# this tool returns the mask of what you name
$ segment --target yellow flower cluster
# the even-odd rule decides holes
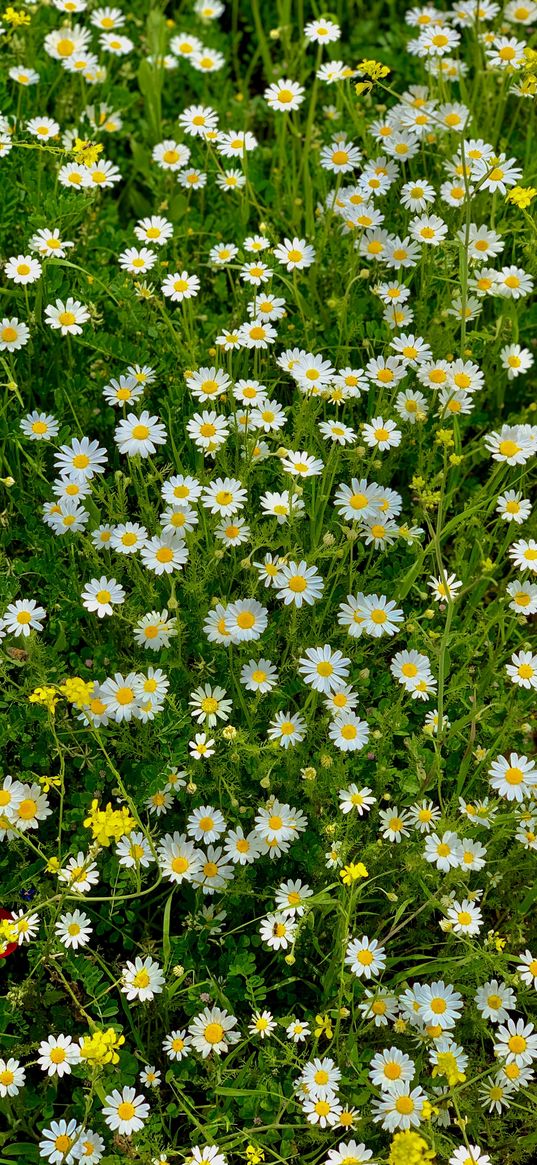
[[[245,1155],[249,1165],[260,1165],[260,1163],[264,1161],[265,1157],[264,1150],[252,1144],[248,1144]]]
[[[82,1058],[97,1064],[116,1064],[119,1060],[117,1049],[125,1042],[124,1037],[115,1032],[114,1028],[110,1028],[105,1031],[99,1030],[90,1035],[85,1036],[81,1045],[80,1053]]]
[[[332,1039],[333,1035],[333,1030],[331,1018],[326,1014],[323,1015],[319,1014],[315,1018],[316,1027],[315,1028],[315,1037],[319,1039],[322,1035],[328,1040]]]
[[[82,708],[89,705],[94,685],[92,681],[84,681],[80,677],[76,676],[67,679],[60,685],[59,690],[64,697],[78,708]]]
[[[537,192],[537,188],[531,187],[522,187],[517,185],[508,191],[507,200],[515,205],[520,209],[526,209],[531,203]]]
[[[102,846],[109,846],[111,841],[119,841],[121,837],[132,832],[137,822],[131,817],[127,808],[113,809],[111,803],[107,804],[105,808],[100,810],[98,800],[93,800],[91,810],[84,822],[85,827],[91,829],[95,841]]]
[[[442,1075],[446,1077],[450,1086],[451,1087],[466,1080],[466,1076],[458,1067],[456,1058],[451,1052],[439,1052],[437,1056],[437,1062],[432,1071],[432,1076]]]
[[[28,698],[30,702],[43,705],[54,715],[57,702],[59,698],[54,687],[50,686],[38,686],[33,691]]]
[[[368,870],[362,862],[356,863],[352,863],[342,868],[340,872],[340,877],[345,885],[350,885],[360,878],[368,878]]]
[[[17,925],[8,919],[2,919],[0,922],[0,955],[3,955],[10,944],[17,942],[18,936],[18,930]]]
[[[16,10],[12,6],[8,6],[2,16],[2,20],[14,27],[18,27],[28,25],[32,19],[29,14]]]
[[[426,1142],[418,1133],[409,1130],[396,1133],[392,1140],[388,1159],[389,1165],[423,1165],[435,1159],[435,1152],[429,1148]]]
[[[99,143],[95,143],[77,138],[72,151],[78,161],[87,167],[91,167],[97,160],[103,150],[103,146]]]

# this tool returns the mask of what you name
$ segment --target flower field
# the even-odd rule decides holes
[[[435,6],[337,0],[330,11],[303,0],[194,0],[101,7],[93,0],[16,0],[0,14],[1,446],[0,1113],[0,1165],[241,1165],[529,1165],[537,1154],[537,768],[535,754],[537,527],[532,499],[536,452],[537,2],[469,0]]]

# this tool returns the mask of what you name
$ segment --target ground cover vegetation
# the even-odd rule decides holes
[[[333,9],[286,0],[99,6],[91,0],[15,1],[0,16],[3,69],[0,82],[2,573],[0,588],[2,715],[0,962],[0,1163],[259,1165],[295,1161],[307,1165],[520,1165],[535,1159],[537,775],[531,722],[536,686],[537,543],[530,488],[537,442],[535,361],[537,4],[532,0],[462,0],[455,4],[335,3]]]

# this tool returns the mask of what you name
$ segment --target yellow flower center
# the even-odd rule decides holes
[[[216,1022],[212,1022],[207,1025],[204,1032],[205,1039],[209,1044],[214,1045],[222,1041],[224,1030],[221,1024]]]

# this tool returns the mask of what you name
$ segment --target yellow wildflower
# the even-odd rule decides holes
[[[55,707],[58,701],[58,697],[55,688],[50,686],[37,686],[28,698],[30,702],[46,706],[49,712],[55,714]]]
[[[123,1036],[116,1033],[113,1027],[105,1030],[98,1030],[91,1035],[85,1036],[81,1044],[80,1053],[81,1057],[96,1064],[118,1063],[119,1057],[117,1050],[125,1041]]]
[[[78,161],[87,167],[91,167],[97,160],[103,149],[102,143],[93,143],[86,140],[82,140],[77,137],[72,151]]]
[[[246,1150],[246,1158],[249,1164],[250,1165],[259,1165],[265,1158],[265,1153],[263,1149],[252,1144],[248,1144]]]
[[[425,1165],[435,1158],[434,1150],[430,1149],[425,1140],[416,1131],[407,1130],[395,1134],[391,1142],[388,1160],[389,1165]]]
[[[18,929],[16,923],[15,923],[8,919],[2,919],[0,922],[0,955],[4,954],[8,946],[18,940]]]
[[[537,188],[529,187],[522,187],[517,185],[510,190],[507,195],[507,201],[511,202],[520,209],[526,209],[531,203],[537,192]]]
[[[457,1083],[466,1081],[466,1076],[458,1067],[456,1057],[450,1052],[438,1052],[437,1057],[437,1061],[432,1070],[432,1076],[442,1075],[446,1077],[450,1086],[455,1086]]]
[[[39,783],[42,787],[45,794],[49,792],[51,788],[61,788],[62,781],[60,777],[45,776],[41,776],[39,779]]]
[[[64,697],[78,708],[82,708],[89,705],[94,686],[93,681],[85,681],[76,675],[75,677],[67,678],[59,688],[59,690]]]
[[[56,874],[60,869],[60,862],[57,857],[53,856],[47,862],[46,868],[46,872],[52,874]]]
[[[91,806],[91,810],[88,816],[84,821],[84,826],[91,829],[94,840],[100,845],[108,847],[111,841],[119,841],[123,835],[131,833],[137,822],[131,817],[127,808],[113,809],[111,803],[107,804],[105,809],[100,809],[98,801],[94,800]]]
[[[362,862],[356,863],[351,862],[348,866],[344,867],[340,870],[340,877],[345,885],[350,885],[360,878],[368,878],[368,870]]]
[[[31,20],[30,14],[18,11],[11,6],[8,7],[3,14],[2,19],[14,27],[24,26],[29,24]]]
[[[316,1027],[315,1028],[314,1033],[317,1038],[323,1036],[328,1040],[332,1039],[333,1035],[333,1030],[331,1018],[326,1014],[322,1015],[318,1014],[315,1018]]]

